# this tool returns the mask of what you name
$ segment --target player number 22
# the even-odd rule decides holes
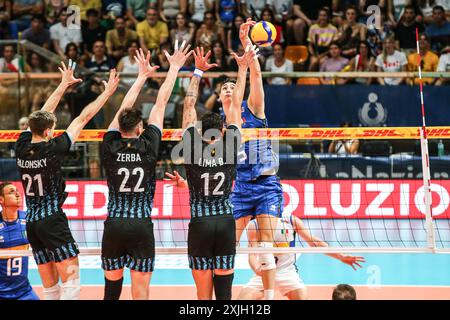
[[[7,260],[7,268],[6,275],[9,276],[16,276],[21,274],[22,270],[22,257],[18,257],[14,258],[11,258]],[[18,269],[15,271],[13,271],[13,269]]]
[[[131,188],[127,187],[126,186],[128,180],[130,176],[130,170],[126,168],[120,168],[116,174],[120,175],[124,174],[124,178],[120,186],[119,191],[120,192],[131,192]],[[142,181],[144,177],[144,171],[141,167],[137,167],[133,169],[132,174],[133,175],[139,175],[138,181],[137,182],[133,190],[133,192],[143,192],[145,188],[141,187]]]
[[[222,191],[219,190],[222,186],[224,182],[225,178],[225,174],[223,172],[219,172],[214,175],[214,180],[216,180],[220,179],[220,180],[216,187],[213,191],[212,195],[223,195],[224,193],[223,189]],[[202,180],[203,179],[205,179],[204,191],[204,195],[207,196],[209,196],[209,173],[205,173],[201,175]]]

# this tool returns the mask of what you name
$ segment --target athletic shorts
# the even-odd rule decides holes
[[[252,181],[236,181],[231,199],[233,206],[233,212],[235,219],[249,216],[254,217],[263,214],[268,214],[277,217],[281,217],[284,206],[283,192],[280,180],[277,176],[262,176],[257,179]]]
[[[234,265],[236,250],[236,228],[235,221],[232,215],[222,215],[218,216],[212,216],[197,218],[193,218],[189,224],[188,239],[188,250],[189,268],[196,270],[207,270],[222,269],[226,270],[233,269]]]
[[[108,217],[104,223],[104,229],[102,241],[102,269],[109,271],[123,269],[125,266],[132,270],[142,272],[151,272],[154,270],[155,252],[155,244],[152,221],[148,218],[112,218]]]
[[[40,300],[39,298],[33,290],[31,286],[32,285],[26,285],[25,287],[11,291],[5,293],[5,292],[0,293],[0,300]]]
[[[276,270],[275,283],[275,289],[279,290],[283,296],[290,292],[298,289],[302,289],[306,288],[305,284],[300,277],[294,265]],[[256,275],[250,279],[250,281],[243,288],[249,288],[260,291],[264,290],[262,279],[262,277]]]
[[[51,262],[60,262],[70,258],[76,257],[79,253],[78,247],[70,231],[67,216],[63,213],[58,213],[46,217],[40,220],[36,221],[27,222],[26,227],[27,237],[31,246],[34,258],[37,264],[43,264]]]
[[[35,293],[31,287],[30,287],[28,291],[27,291],[16,300],[40,300],[36,293]]]

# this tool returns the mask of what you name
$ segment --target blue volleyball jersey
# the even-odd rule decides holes
[[[278,157],[273,150],[271,141],[266,139],[259,139],[255,140],[246,141],[241,147],[238,157],[237,173],[236,180],[241,181],[252,181],[263,175],[273,175],[278,171],[279,163]],[[267,119],[261,119],[255,116],[249,108],[245,99],[242,104],[241,112],[242,124],[242,129],[268,128],[268,124]]]
[[[32,290],[28,278],[28,257],[24,256],[25,257],[14,257],[0,258],[0,299],[19,299],[28,291]],[[0,249],[20,250],[24,250],[28,249],[28,241],[26,235],[26,212],[22,211],[18,211],[19,216],[17,220],[13,222],[5,222],[0,217]]]

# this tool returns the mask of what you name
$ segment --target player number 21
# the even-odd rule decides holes
[[[216,187],[213,191],[212,195],[222,195],[224,194],[224,190],[220,191],[220,189],[222,186],[224,182],[225,178],[225,174],[223,172],[219,172],[214,175],[214,180],[216,180],[220,179],[220,180]],[[202,180],[203,179],[205,179],[204,191],[204,195],[207,196],[209,196],[209,173],[205,173],[201,175]]]
[[[21,274],[22,270],[22,257],[18,257],[14,258],[11,258],[7,260],[7,268],[6,275],[9,276],[16,276]],[[13,269],[18,269],[15,271],[13,271]]]
[[[43,185],[41,173],[34,176],[33,177],[28,174],[24,174],[22,175],[22,179],[24,182],[25,180],[27,185],[26,187],[26,191],[25,191],[27,196],[35,196],[35,193],[31,191],[33,182],[33,180],[37,182],[38,190],[38,196],[43,196]]]

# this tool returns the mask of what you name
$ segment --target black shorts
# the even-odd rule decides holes
[[[70,231],[67,217],[63,212],[54,214],[37,221],[27,222],[26,227],[27,233],[27,237],[32,248],[33,255],[37,264],[44,264],[50,262],[59,262],[76,256],[80,253],[78,247]]]
[[[222,215],[218,216],[211,216],[199,218],[193,218],[189,224],[188,241],[188,251],[189,267],[194,270],[233,269],[236,251],[236,228],[235,221],[232,215]]]
[[[108,217],[104,224],[104,229],[102,241],[102,269],[109,271],[121,269],[127,267],[133,270],[141,272],[152,272],[154,268],[155,252],[155,244],[152,221],[148,218],[112,218]]]

